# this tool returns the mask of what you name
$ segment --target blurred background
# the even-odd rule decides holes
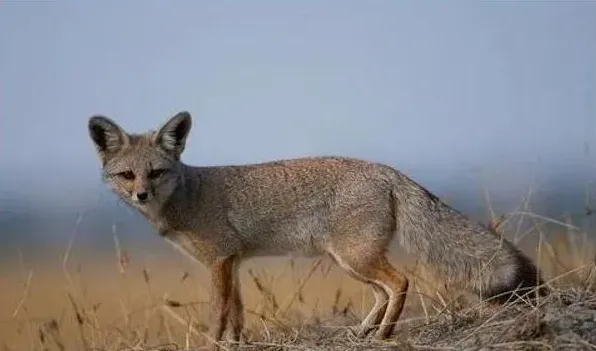
[[[595,193],[591,186],[596,176],[596,39],[596,2],[428,2],[284,1],[230,2],[185,1],[105,2],[6,1],[0,5],[0,75],[2,85],[0,107],[0,250],[6,251],[2,258],[13,257],[17,246],[28,252],[38,246],[62,248],[81,211],[86,213],[77,241],[97,248],[112,244],[111,225],[117,223],[124,237],[141,245],[153,240],[145,221],[117,201],[100,181],[100,165],[87,132],[87,119],[93,114],[106,114],[132,133],[155,128],[179,110],[189,110],[195,120],[183,161],[198,165],[251,163],[283,158],[328,154],[358,157],[387,163],[396,167],[470,215],[486,216],[486,192],[496,211],[513,211],[531,189],[532,211],[556,217],[568,212],[584,224],[592,222],[583,215]]]
[[[129,260],[161,274],[158,292],[172,287],[185,269],[202,271],[200,266],[167,265],[180,257],[155,234],[146,221],[118,201],[100,180],[100,164],[87,132],[88,117],[97,113],[111,117],[129,132],[142,132],[155,128],[180,110],[190,111],[195,120],[182,161],[195,165],[242,164],[313,155],[342,155],[383,162],[396,167],[457,208],[479,220],[488,221],[490,205],[496,213],[530,212],[587,229],[584,233],[594,233],[596,222],[592,213],[596,196],[596,1],[478,1],[474,2],[364,1],[99,1],[4,1],[0,3],[0,265],[0,286],[6,286],[0,313],[0,335],[9,350],[33,343],[22,325],[64,314],[71,307],[63,291],[82,291],[70,275],[87,268],[87,284],[95,284],[95,296],[75,301],[104,301],[105,320],[116,317],[126,303],[116,300],[105,302],[105,296],[127,296],[133,303],[146,293],[143,283],[126,285],[121,295],[114,285]],[[200,274],[193,284],[170,293],[195,300],[198,289],[207,286]],[[569,229],[556,223],[557,230]]]

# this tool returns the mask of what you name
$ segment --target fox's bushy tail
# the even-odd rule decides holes
[[[540,295],[548,293],[537,268],[529,258],[510,242],[490,229],[472,221],[464,215],[447,205],[427,190],[402,174],[398,173],[393,194],[395,203],[398,241],[403,248],[438,273],[449,283],[454,283],[478,294],[485,298],[491,298],[499,302],[503,302],[537,288]]]

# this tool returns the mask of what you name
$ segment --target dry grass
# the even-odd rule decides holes
[[[553,220],[530,216],[534,222],[531,230],[522,233],[517,221],[529,211],[522,211],[492,221],[491,225],[500,229],[512,224],[515,242],[534,237],[535,258],[554,292],[537,307],[513,304],[492,308],[461,292],[452,290],[413,262],[399,261],[413,277],[405,312],[398,323],[393,339],[381,342],[354,338],[350,326],[356,325],[372,305],[372,295],[368,288],[348,277],[328,259],[263,259],[247,261],[241,270],[247,318],[245,341],[238,345],[223,343],[223,347],[250,350],[446,350],[484,349],[489,350],[571,350],[596,350],[596,248],[587,235],[566,223],[557,223],[563,230],[547,241],[541,224]],[[60,261],[32,264],[23,259],[17,266],[5,267],[0,278],[3,294],[0,306],[0,346],[5,350],[195,350],[205,343],[208,292],[208,276],[204,268],[177,256],[159,253],[132,256],[118,241],[115,234],[115,255],[90,258],[83,253],[76,257],[72,240]]]

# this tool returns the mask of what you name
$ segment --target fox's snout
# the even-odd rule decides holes
[[[152,193],[150,190],[152,187],[149,179],[146,178],[139,175],[138,174],[135,180],[132,185],[132,188],[130,194],[132,201],[139,204],[143,204],[148,202],[150,200]]]
[[[141,204],[146,203],[149,199],[150,195],[148,191],[144,189],[140,189],[142,190],[137,190],[133,191],[132,196],[131,196],[133,201]]]
[[[145,191],[141,192],[138,192],[133,195],[135,198],[136,196],[136,200],[141,203],[145,202],[148,198],[148,193]]]

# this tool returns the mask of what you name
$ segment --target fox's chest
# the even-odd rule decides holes
[[[162,238],[180,252],[194,261],[207,265],[209,265],[218,255],[215,243],[208,239],[194,233],[177,231],[168,231],[166,232],[161,232]]]

